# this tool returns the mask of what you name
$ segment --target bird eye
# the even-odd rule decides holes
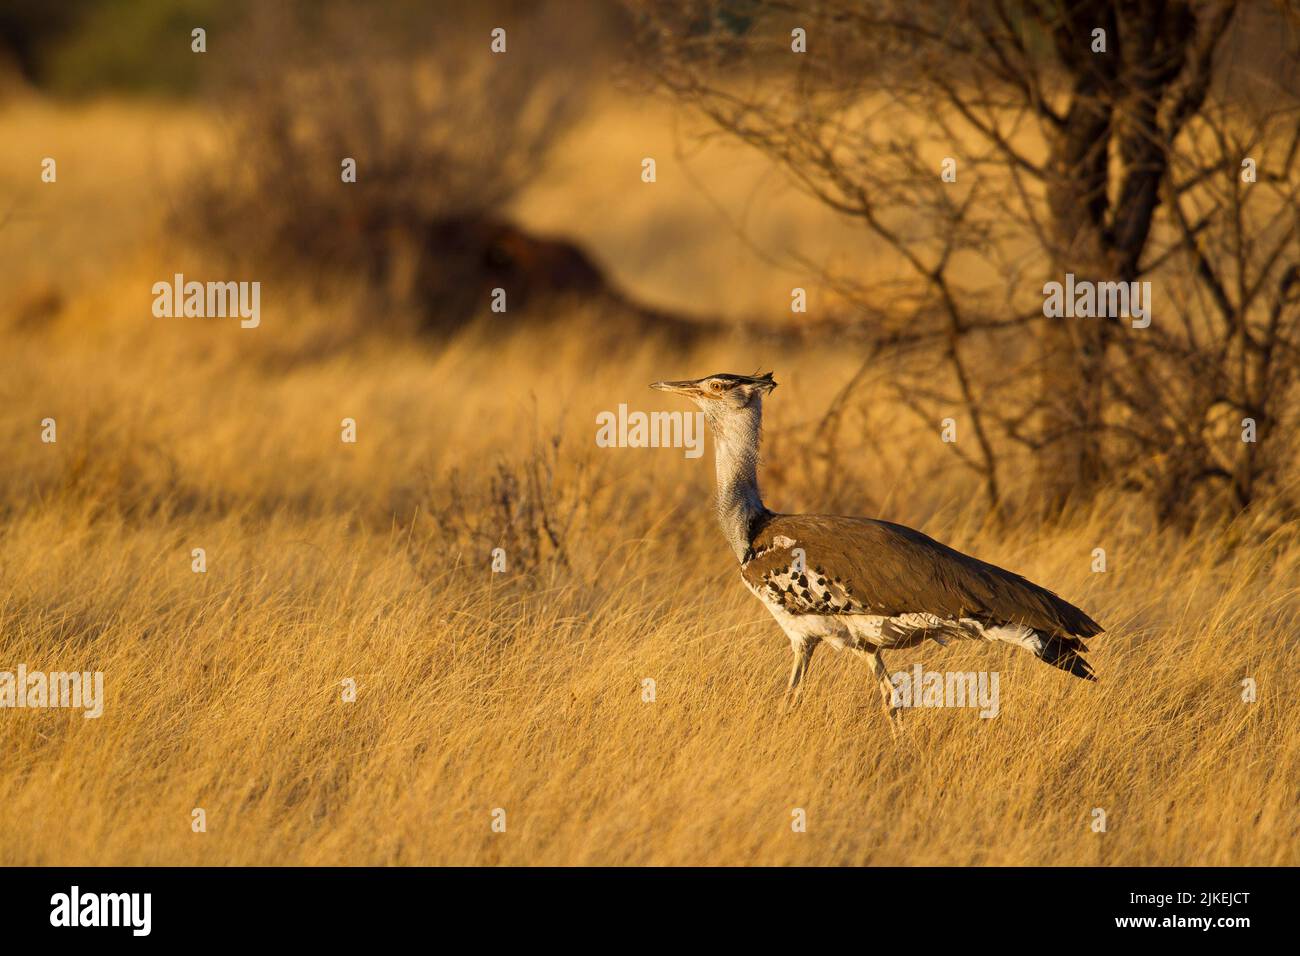
[[[712,391],[717,392],[721,392],[723,389],[723,383],[715,380],[710,383],[710,387]]]

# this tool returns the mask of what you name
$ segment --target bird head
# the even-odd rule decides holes
[[[693,401],[712,419],[722,418],[731,413],[758,406],[762,396],[776,387],[772,372],[757,376],[750,376],[727,373],[720,373],[695,380],[677,381],[663,381],[652,383],[652,388],[681,395]]]

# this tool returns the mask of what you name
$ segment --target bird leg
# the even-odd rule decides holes
[[[896,735],[901,730],[902,708],[895,703],[895,689],[889,678],[886,666],[883,660],[883,653],[879,650],[868,650],[862,649],[857,652],[865,656],[879,684],[879,688],[887,711],[890,722],[891,734]]]
[[[819,641],[814,638],[792,643],[792,650],[794,654],[794,661],[786,693],[783,702],[783,712],[792,709],[802,697],[800,685],[809,668],[813,653]]]

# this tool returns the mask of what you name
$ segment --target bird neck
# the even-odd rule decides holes
[[[749,548],[753,523],[759,517],[767,513],[762,501],[757,480],[757,471],[761,426],[761,400],[756,397],[751,405],[739,411],[732,411],[711,420],[715,441],[715,461],[718,487],[717,510],[722,530],[738,560],[743,560]]]

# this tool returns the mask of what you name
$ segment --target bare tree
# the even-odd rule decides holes
[[[958,404],[969,422],[975,450],[952,446],[982,477],[991,506],[1000,505],[999,460],[1010,444],[1032,453],[1049,512],[1093,491],[1106,474],[1150,493],[1170,520],[1206,487],[1222,480],[1236,508],[1250,503],[1283,454],[1281,397],[1291,383],[1297,315],[1296,201],[1300,164],[1295,145],[1297,40],[1292,6],[1180,0],[1006,0],[921,4],[891,0],[829,0],[820,4],[682,2],[635,5],[645,65],[658,84],[728,133],[774,157],[801,188],[838,213],[861,223],[905,266],[906,282],[825,276],[861,313],[874,338],[863,365],[910,355],[924,375],[895,376],[901,395],[932,421],[934,409]],[[1152,282],[1161,307],[1150,327],[1136,327],[1125,315],[1069,320],[1045,317],[1044,282],[1069,273],[1080,283]],[[1243,443],[1227,425],[1230,414],[1255,419],[1268,441]],[[1253,184],[1242,179],[1242,163],[1252,148],[1267,155]],[[934,359],[951,373],[936,381]]]

